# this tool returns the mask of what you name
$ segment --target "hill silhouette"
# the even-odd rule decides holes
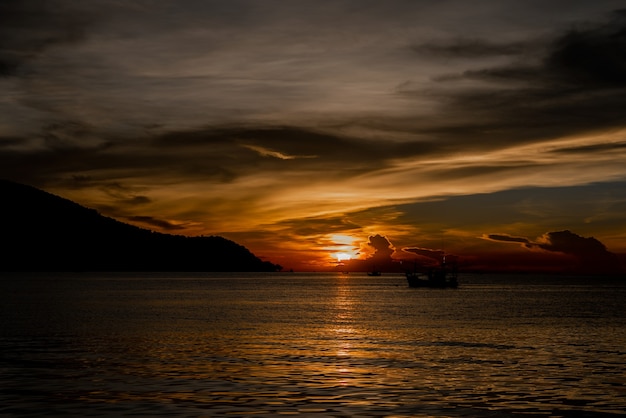
[[[0,253],[0,271],[276,271],[280,266],[261,260],[243,246],[219,236],[191,237],[159,233],[120,222],[71,201],[29,186],[5,180],[0,180],[0,195],[2,199],[0,206],[0,218],[4,225],[0,234],[2,249]]]

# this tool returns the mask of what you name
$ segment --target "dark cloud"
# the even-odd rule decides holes
[[[626,142],[612,142],[608,143],[603,143],[599,144],[587,145],[575,147],[567,147],[556,149],[550,152],[556,153],[563,154],[580,154],[589,155],[595,153],[619,152],[626,149]]]
[[[447,119],[433,119],[431,127],[424,130],[440,137],[466,142],[469,138],[480,138],[483,145],[499,143],[505,139],[508,146],[513,141],[541,140],[550,137],[614,127],[621,127],[624,120],[622,110],[626,104],[626,13],[622,10],[614,12],[607,20],[600,23],[583,25],[570,29],[551,40],[546,40],[542,48],[536,41],[528,41],[526,48],[517,42],[509,45],[509,52],[528,50],[523,59],[515,59],[511,64],[470,70],[460,73],[439,76],[433,89],[416,91],[409,88],[400,91],[400,94],[422,96],[429,94],[440,101]],[[505,45],[494,46],[487,41],[468,40],[436,48],[432,46],[426,49],[446,51],[451,54],[456,50],[459,55],[497,53],[499,48],[507,52]],[[456,84],[461,81],[474,82],[467,85]]]
[[[564,231],[552,232],[545,234],[538,246],[544,250],[561,252],[567,254],[573,255],[579,262],[579,267],[586,272],[613,273],[617,273],[621,271],[619,258],[613,253],[608,251],[604,244],[592,237],[582,237],[567,230]]]
[[[293,176],[294,181],[300,178],[307,183],[331,177],[338,179],[351,177],[386,167],[391,159],[423,152],[421,145],[402,144],[388,145],[380,141],[364,141],[356,138],[294,127],[230,128],[217,127],[164,133],[145,138],[111,137],[99,138],[89,126],[74,122],[48,124],[38,135],[40,148],[14,150],[9,147],[20,142],[15,138],[6,139],[4,150],[0,149],[0,160],[7,162],[0,167],[0,175],[40,186],[90,173],[91,177],[100,170],[119,174],[120,178],[148,174],[178,178],[212,180],[221,183],[229,183],[242,176],[261,172],[267,175],[294,172],[300,173],[299,177]],[[271,158],[253,149],[254,147],[289,156],[290,159]],[[107,173],[107,182],[118,180]],[[94,186],[84,182],[75,186]],[[28,166],[28,173],[23,172]]]
[[[550,251],[556,251],[577,256],[581,258],[592,257],[599,255],[605,255],[610,254],[604,244],[592,237],[582,237],[568,230],[549,232],[542,236],[535,245],[540,248]]]
[[[363,162],[362,170],[366,166],[371,169],[373,164],[384,162],[385,158],[395,157],[396,153],[410,151],[406,148],[395,149],[387,144],[376,141],[364,141],[360,138],[295,126],[274,126],[260,127],[253,126],[249,127],[212,127],[180,132],[171,132],[157,138],[153,141],[154,145],[167,149],[181,147],[195,147],[196,149],[223,146],[237,147],[241,158],[252,155],[258,157],[257,153],[243,147],[250,145],[262,147],[285,155],[294,156],[292,162],[304,167],[308,164],[318,166],[326,164],[333,165],[344,161],[344,168],[348,170],[359,168],[354,165]],[[290,162],[264,158],[258,160],[270,164],[278,164],[284,166]]]
[[[430,43],[422,43],[411,46],[411,49],[421,55],[425,55],[449,58],[475,58],[504,55],[505,56],[522,54],[530,47],[524,43],[495,43],[479,39],[461,39],[450,40]]]
[[[426,248],[412,247],[403,248],[404,253],[405,252],[416,254],[420,256],[435,260],[441,262],[445,254],[443,250],[435,250]]]
[[[94,132],[77,123],[55,124],[46,127],[34,140],[40,146],[24,149],[15,149],[16,140],[5,143],[5,148],[0,150],[0,176],[42,187],[47,185],[60,184],[77,188],[103,187],[112,190],[111,185],[124,179],[149,174],[153,176],[169,176],[172,180],[178,178],[213,180],[220,183],[227,183],[233,180],[239,175],[250,170],[252,161],[241,157],[240,147],[232,143],[220,147],[208,142],[194,146],[181,142],[177,147],[165,145],[159,141],[151,142],[143,138],[109,137],[106,141],[99,139]],[[30,138],[21,138],[22,144],[29,142]],[[87,145],[90,141],[88,135],[93,137],[92,146]]]
[[[277,228],[289,230],[292,236],[308,237],[336,233],[349,233],[356,230],[360,230],[362,227],[346,217],[342,215],[339,216],[306,217],[281,221],[274,224]]]
[[[309,183],[332,176],[337,179],[358,175],[385,166],[386,159],[394,156],[394,151],[382,143],[374,141],[368,142],[361,141],[357,138],[297,127],[270,126],[266,127],[217,127],[179,132],[170,132],[154,139],[151,145],[156,150],[173,156],[185,153],[184,167],[189,168],[196,160],[204,166],[198,170],[189,170],[191,175],[204,173],[210,166],[224,171],[224,180],[233,179],[253,172],[276,173],[298,172],[304,181]],[[314,178],[307,174],[316,173]]]
[[[606,246],[594,237],[583,237],[568,230],[548,232],[534,241],[521,237],[515,237],[499,234],[488,234],[487,238],[494,241],[521,243],[525,247],[531,249],[535,248],[551,252],[555,252],[573,256],[576,261],[575,265],[569,267],[568,270],[580,273],[596,273],[611,274],[621,272],[620,262],[618,256],[607,249]]]
[[[20,149],[23,144],[24,139],[22,137],[0,136],[0,154],[3,150],[12,149]]]
[[[69,177],[102,168],[129,177],[136,173],[156,173],[173,178],[211,179],[217,182],[228,183],[253,172],[278,173],[300,172],[303,178],[313,173],[321,178],[333,176],[343,179],[391,167],[394,160],[446,155],[460,150],[485,149],[519,140],[532,140],[581,128],[588,129],[621,123],[626,94],[618,88],[598,95],[587,92],[607,84],[591,82],[578,87],[573,80],[607,77],[608,83],[619,84],[621,68],[619,50],[623,44],[624,23],[623,12],[616,12],[612,18],[600,25],[590,25],[572,30],[554,40],[538,65],[513,65],[466,72],[456,76],[460,79],[477,79],[507,83],[515,81],[523,84],[469,89],[434,89],[429,92],[443,102],[443,116],[404,118],[337,118],[320,129],[291,126],[262,126],[251,124],[182,129],[162,133],[148,132],[132,137],[107,133],[101,128],[78,120],[60,119],[43,126],[37,134],[22,139],[23,150],[15,151],[21,140],[13,134],[0,143],[0,159],[7,162],[1,170],[9,177],[39,185],[55,177]],[[48,2],[30,0],[25,2],[9,1],[2,8],[26,27],[37,26],[39,14],[52,16],[40,29],[45,32],[60,31],[60,35],[41,36],[51,42],[74,42],[90,19],[85,12],[69,8],[72,3],[59,0]],[[536,47],[537,41],[507,43],[469,38],[444,43],[415,45],[414,50],[424,53],[463,57],[498,55],[516,57]],[[450,179],[491,174],[498,175],[532,166],[507,163],[446,168],[429,172],[433,179]],[[572,48],[590,56],[590,49],[616,65],[609,75],[572,59]],[[370,139],[343,133],[354,126],[379,132]],[[182,30],[184,20],[193,17],[187,12],[176,9],[181,14],[172,25]],[[217,6],[216,13],[236,17],[237,8]],[[389,140],[386,135],[409,134],[401,140]],[[155,20],[167,8],[147,14]],[[48,47],[33,40],[33,51]],[[32,172],[25,174],[19,167],[31,166]],[[126,7],[117,4],[119,19]],[[133,17],[144,9],[136,4]],[[17,30],[15,25],[8,25],[6,31]],[[454,81],[434,83],[440,86]],[[15,50],[29,50],[25,45]],[[403,94],[411,94],[410,90],[401,90]],[[22,39],[12,35],[6,39]],[[29,149],[27,143],[37,143]],[[582,72],[587,75],[573,77]]]
[[[100,184],[91,182],[91,185],[87,187],[97,187],[110,197],[114,199],[114,201],[120,205],[127,206],[136,206],[148,204],[153,200],[146,196],[138,194],[136,188],[126,186],[120,183],[112,183],[108,182]]]
[[[529,161],[512,161],[508,162],[492,162],[482,165],[475,165],[462,167],[446,166],[436,169],[432,169],[425,177],[434,181],[451,179],[449,180],[460,179],[478,178],[480,177],[485,178],[501,176],[505,176],[514,172],[528,169],[530,171],[536,169],[537,164]]]
[[[156,227],[161,230],[170,231],[180,231],[185,229],[185,226],[181,225],[174,224],[168,221],[159,219],[149,216],[131,216],[123,218],[127,220],[127,221],[144,225],[151,227]]]
[[[395,248],[388,238],[379,234],[368,237],[367,246],[373,249],[374,251],[367,259],[357,259],[349,260],[339,266],[344,270],[361,271],[375,270],[387,272],[402,271],[402,264],[392,258]]]
[[[461,257],[454,254],[448,253],[443,250],[419,247],[407,247],[402,249],[402,252],[414,254],[420,257],[414,261],[414,269],[421,267],[422,269],[429,268],[446,264],[448,265],[457,266]]]
[[[609,20],[595,25],[587,25],[571,29],[547,43],[547,52],[537,65],[518,63],[512,65],[465,72],[465,77],[483,79],[494,81],[507,81],[541,82],[543,90],[550,87],[561,94],[567,89],[586,90],[610,87],[622,87],[626,85],[626,58],[623,52],[626,48],[626,12],[621,10],[612,13]]]
[[[42,188],[56,184],[69,182],[76,186],[75,178],[80,178],[83,171],[87,172],[100,166],[98,162],[90,164],[94,157],[94,152],[85,150],[71,150],[39,151],[17,152],[9,150],[0,150],[0,176],[9,179]]]
[[[368,246],[372,247],[375,251],[373,255],[372,254],[372,259],[378,261],[391,261],[391,255],[393,254],[394,250],[393,246],[387,238],[381,235],[377,234],[368,238]]]
[[[626,9],[613,12],[611,21],[603,25],[578,28],[571,30],[554,43],[552,53],[545,59],[545,66],[549,73],[554,74],[559,79],[574,85],[582,84],[603,87],[617,86],[626,87]]]
[[[43,142],[43,146],[48,150],[57,150],[61,151],[88,148],[104,148],[108,146],[107,142],[101,139],[96,131],[91,127],[83,123],[72,121],[58,121],[43,127],[40,137]]]
[[[86,13],[73,10],[70,2],[59,0],[3,0],[0,4],[0,76],[9,76],[16,75],[21,66],[47,49],[60,44],[67,44],[81,41],[85,35],[85,30],[92,21],[92,17]]]
[[[125,200],[125,203],[129,205],[143,205],[153,202],[151,201],[153,200],[146,196],[133,196]]]

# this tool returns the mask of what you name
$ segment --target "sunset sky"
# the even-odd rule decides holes
[[[262,258],[299,271],[336,268],[339,261],[356,268],[383,259],[429,262],[429,254],[449,253],[468,269],[556,270],[600,263],[613,267],[626,253],[626,9],[622,1],[602,0],[332,0],[171,0],[3,0],[0,4],[0,176],[52,192],[124,222],[167,233],[190,235],[221,235],[243,245]]]

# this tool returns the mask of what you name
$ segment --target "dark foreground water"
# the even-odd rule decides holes
[[[448,417],[514,417],[524,416],[613,417],[626,413],[626,283],[541,277],[463,276],[459,290],[409,289],[402,276],[283,274],[76,274],[3,275],[0,286],[0,417],[57,416],[263,416],[394,417],[417,416]]]

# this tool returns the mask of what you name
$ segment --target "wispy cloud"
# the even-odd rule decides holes
[[[130,222],[139,224],[150,229],[155,227],[161,230],[170,231],[168,232],[177,231],[182,231],[186,229],[185,226],[176,224],[166,220],[158,219],[148,216],[131,216],[123,218]]]
[[[490,240],[504,242],[518,243],[527,244],[531,244],[531,242],[528,238],[520,237],[516,237],[504,234],[486,234],[485,238]]]
[[[250,149],[257,152],[262,156],[274,157],[283,160],[288,160],[308,158],[317,158],[314,155],[310,156],[300,156],[290,155],[277,151],[270,150],[266,148],[259,146],[244,144],[243,143],[242,147]]]

